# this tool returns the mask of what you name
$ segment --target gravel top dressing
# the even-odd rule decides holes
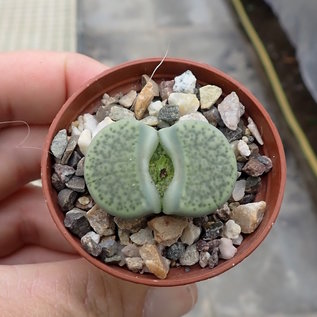
[[[160,279],[165,279],[171,267],[183,266],[185,275],[197,262],[203,268],[214,268],[220,259],[226,260],[234,257],[245,236],[255,231],[262,220],[266,209],[266,201],[255,201],[256,194],[261,185],[261,176],[271,170],[272,163],[270,158],[261,154],[262,139],[257,127],[251,117],[245,115],[245,110],[235,91],[225,96],[221,88],[212,84],[200,86],[192,72],[188,70],[171,80],[157,83],[146,75],[142,76],[142,89],[138,92],[134,90],[112,96],[104,94],[95,112],[82,114],[66,129],[60,130],[53,139],[50,149],[55,159],[51,181],[58,194],[58,204],[65,214],[64,225],[73,234],[81,239],[82,246],[88,253],[106,263],[127,267],[130,271],[142,274],[151,273]]]

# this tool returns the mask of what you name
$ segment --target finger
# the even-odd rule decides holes
[[[33,180],[40,178],[40,164],[42,149],[42,145],[47,133],[47,126],[32,126],[30,134],[26,141],[19,145],[27,135],[27,128],[23,126],[13,127],[0,130],[0,200],[1,200],[8,196],[24,185]]]
[[[46,124],[50,123],[61,106],[67,99],[72,94],[89,79],[106,69],[106,66],[86,56],[74,53],[46,52],[17,52],[13,53],[0,53],[0,117],[2,121],[13,120],[24,120],[29,123]]]
[[[27,186],[1,202],[0,213],[0,258],[15,252],[25,245],[36,245],[53,250],[75,254],[75,250],[70,246],[58,230],[50,216],[44,201],[41,188],[37,188],[33,186]]]
[[[68,260],[79,258],[79,256],[72,254],[61,252],[56,251],[37,246],[25,246],[12,254],[6,257],[0,258],[0,265],[8,265],[31,264],[48,262],[52,262]]]
[[[158,288],[149,292],[149,287],[130,283],[114,278],[97,269],[84,260],[74,260],[70,261],[23,266],[0,267],[0,273],[2,277],[0,291],[0,304],[4,315],[20,316],[23,309],[23,316],[30,316],[36,311],[39,316],[63,315],[72,316],[142,316],[166,316],[173,317],[180,316],[190,309],[197,299],[196,287],[192,285],[166,289]],[[187,306],[187,302],[190,308],[182,309],[174,309],[174,307]],[[150,305],[157,310],[151,315],[153,310],[146,309]],[[13,301],[16,305],[10,305]]]

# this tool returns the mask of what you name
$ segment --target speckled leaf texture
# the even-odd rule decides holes
[[[99,132],[90,145],[88,151],[85,161],[85,179],[89,192],[99,206],[104,209],[112,215],[124,218],[135,218],[154,213],[159,213],[161,210],[161,202],[160,197],[152,180],[149,173],[149,162],[159,142],[158,135],[156,130],[136,120],[121,120],[116,123],[109,125]]]
[[[171,127],[159,130],[160,143],[172,159],[174,167],[174,177],[163,197],[163,212],[167,214],[175,214],[181,216],[200,216],[212,213],[226,202],[231,195],[237,176],[237,170],[236,159],[231,147],[224,135],[218,129],[207,123],[195,121],[183,121],[177,123]]]

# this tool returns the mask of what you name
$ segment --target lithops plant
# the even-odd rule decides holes
[[[212,213],[229,199],[237,177],[237,169],[235,155],[230,145],[225,137],[218,129],[207,123],[196,121],[181,121],[172,126],[158,131],[136,120],[121,120],[104,128],[93,140],[88,150],[85,161],[85,180],[90,193],[98,205],[114,216],[125,218],[140,217],[146,215],[161,212],[182,216],[196,217]],[[155,177],[155,173],[160,173],[167,169],[169,177],[162,183],[160,177]],[[158,146],[158,150],[154,156],[154,160],[150,159]]]

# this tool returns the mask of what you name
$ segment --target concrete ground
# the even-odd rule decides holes
[[[188,58],[210,64],[224,71],[248,87],[267,109],[280,130],[284,141],[287,159],[288,177],[284,201],[277,223],[261,246],[241,264],[220,276],[198,284],[199,292],[199,300],[194,310],[186,316],[211,316],[230,317],[243,316],[247,317],[276,316],[317,316],[317,250],[316,246],[317,236],[317,217],[316,208],[310,195],[299,163],[294,159],[296,148],[289,145],[292,138],[285,126],[260,65],[252,47],[241,30],[228,2],[219,0],[182,0],[140,0],[128,1],[93,0],[87,1],[80,0],[78,4],[78,50],[110,65],[114,65],[128,60],[153,56],[163,56],[169,46],[168,56]]]

